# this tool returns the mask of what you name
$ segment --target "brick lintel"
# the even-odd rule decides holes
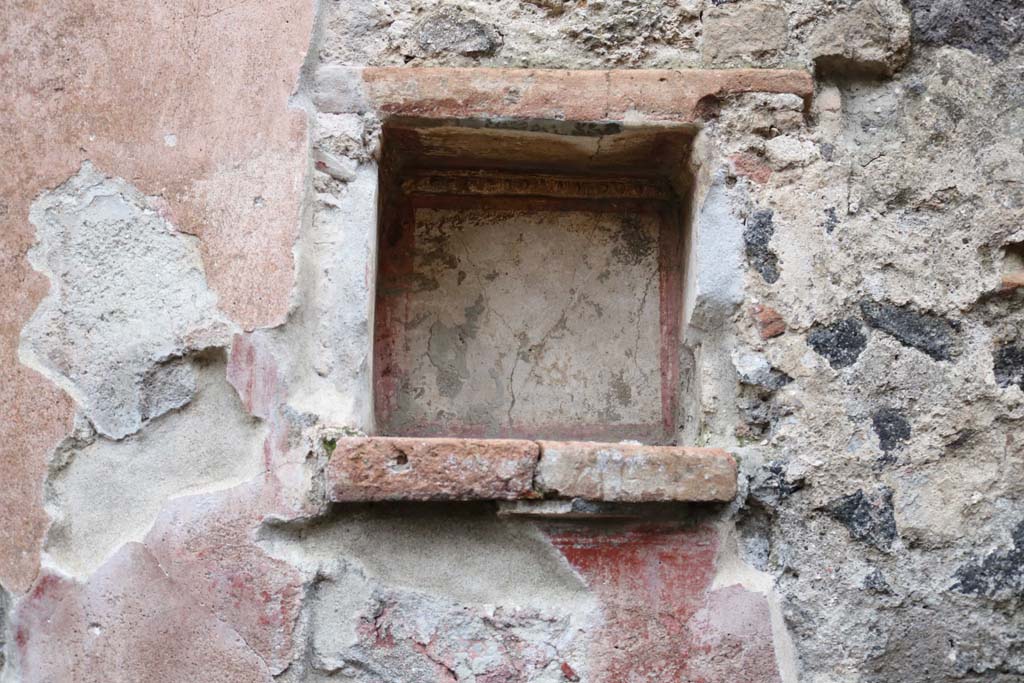
[[[385,117],[406,117],[432,119],[529,119],[584,122],[621,121],[700,125],[705,117],[707,100],[752,92],[795,94],[808,102],[813,94],[813,78],[807,71],[780,69],[685,69],[581,70],[497,68],[387,67],[347,67],[331,66],[321,68],[316,75],[314,98],[320,111],[332,113],[376,113]]]
[[[333,502],[404,501],[435,501],[577,499],[593,501],[631,503],[676,502],[727,502],[736,495],[737,462],[723,449],[590,442],[483,439],[388,437],[352,437],[335,440],[326,471],[328,498]]]

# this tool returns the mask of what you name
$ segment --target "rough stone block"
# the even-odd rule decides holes
[[[748,64],[772,62],[785,47],[788,39],[786,8],[780,3],[772,1],[764,2],[756,1],[724,4],[710,8],[703,16],[704,36],[702,54],[706,64]]]
[[[910,19],[908,11],[899,0],[865,0],[840,13],[831,21],[820,26],[811,37],[811,52],[818,69],[840,73],[890,75],[902,67],[909,55],[910,49]]]
[[[535,442],[515,440],[487,440],[396,438],[346,438],[338,441],[326,471],[330,500],[337,502],[388,500],[456,500],[489,499],[505,500],[531,497],[533,476],[540,449]]]
[[[537,488],[544,493],[584,499],[626,502],[681,501],[728,501],[736,494],[736,464],[732,456],[720,449],[702,448],[663,447],[587,442],[542,442],[537,477]]]

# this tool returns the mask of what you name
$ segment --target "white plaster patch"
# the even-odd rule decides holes
[[[87,161],[76,175],[55,190],[44,193],[33,204],[29,218],[36,227],[37,242],[28,254],[32,266],[49,277],[51,289],[22,331],[19,358],[69,392],[101,435],[117,440],[138,431],[143,421],[188,403],[195,380],[188,366],[174,362],[191,351],[228,343],[232,325],[217,308],[216,297],[207,286],[196,239],[177,232],[148,199],[123,179],[105,177]]]
[[[200,361],[196,373],[199,380],[195,398],[187,408],[152,422],[147,429],[120,441],[98,439],[74,452],[69,462],[51,475],[47,493],[47,508],[53,521],[44,546],[50,562],[68,574],[87,577],[124,543],[142,540],[168,498],[229,488],[258,476],[262,470],[262,444],[266,433],[257,420],[247,415],[234,389],[226,382],[224,362]]]
[[[379,680],[374,674],[382,670],[393,672],[396,680],[434,680],[428,651],[450,654],[450,666],[461,680],[513,680],[496,677],[506,659],[532,667],[529,681],[565,681],[558,664],[563,661],[579,662],[584,673],[586,639],[579,636],[595,628],[601,617],[596,599],[541,532],[528,522],[499,520],[477,515],[422,515],[346,513],[324,524],[295,531],[262,526],[260,544],[267,552],[321,578],[308,601],[311,669],[291,680],[316,680],[316,669],[340,673],[342,679],[361,683]],[[391,639],[386,647],[377,647],[364,630],[371,622]],[[512,644],[509,651],[494,643]]]
[[[373,318],[376,251],[377,168],[374,163],[356,167],[354,178],[345,187],[339,198],[324,192],[317,196],[322,205],[299,246],[301,304],[290,332],[295,335],[293,347],[306,355],[304,362],[295,364],[299,375],[290,383],[294,388],[288,402],[298,410],[319,415],[324,422],[371,430],[373,423],[372,388]]]
[[[683,320],[688,324],[715,330],[719,321],[725,319],[743,299],[744,270],[743,249],[743,222],[740,217],[739,202],[726,185],[724,172],[719,171],[711,181],[697,217],[688,269],[687,296]]]

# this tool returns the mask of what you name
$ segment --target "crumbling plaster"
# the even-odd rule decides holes
[[[0,324],[0,470],[4,475],[0,556],[3,680],[551,680],[724,680],[836,682],[1013,681],[1022,678],[1024,331],[1019,289],[1001,288],[1013,246],[1024,242],[1020,2],[836,1],[644,2],[364,0],[321,4],[21,4],[3,8],[1,61],[11,67],[12,86],[0,100],[0,153],[12,162],[0,182],[5,304]],[[323,507],[324,436],[374,430],[371,378],[379,120],[375,114],[315,111],[318,69],[369,65],[600,68],[734,66],[815,68],[815,97],[754,93],[709,100],[695,143],[683,365],[693,370],[682,393],[696,409],[678,433],[684,441],[731,448],[742,462],[740,497],[724,509],[663,510],[654,531],[632,523],[494,518],[492,508]],[[89,252],[96,242],[51,241],[41,214],[58,197],[84,202],[75,177],[114,189],[133,229],[145,228],[169,288],[115,290],[146,324],[137,347],[127,324],[87,325],[100,263],[131,276],[135,255]],[[91,237],[113,227],[85,203],[65,224]],[[79,265],[65,273],[28,253],[35,242]],[[177,292],[196,301],[165,320],[156,302]],[[113,389],[118,397],[116,420],[92,397]],[[88,344],[59,343],[80,329]]]
[[[33,270],[25,255],[35,240],[35,229],[28,219],[30,204],[44,191],[54,189],[72,177],[87,159],[105,176],[123,178],[145,195],[163,197],[165,216],[178,230],[198,236],[207,276],[221,309],[243,328],[277,324],[285,318],[292,288],[292,245],[297,233],[306,160],[305,115],[287,106],[308,46],[314,8],[309,3],[133,3],[129,5],[83,2],[50,5],[27,1],[3,6],[2,55],[9,91],[0,101],[0,151],[7,164],[0,185],[3,252],[2,363],[5,416],[1,422],[0,455],[7,484],[0,505],[7,523],[0,532],[5,550],[0,559],[0,581],[8,590],[25,591],[35,578],[46,517],[42,509],[42,486],[48,454],[70,429],[74,403],[50,381],[16,360],[20,332],[47,292],[47,278]]]

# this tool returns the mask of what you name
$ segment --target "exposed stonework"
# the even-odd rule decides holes
[[[717,66],[730,66],[756,64],[763,66],[777,64],[788,39],[787,14],[784,4],[775,0],[755,0],[751,2],[733,3],[713,3],[705,12],[703,19],[704,35],[702,56],[707,63]]]
[[[493,26],[483,23],[457,9],[446,8],[424,18],[413,30],[410,45],[402,51],[417,56],[435,56],[441,54],[451,53],[474,57],[492,54],[501,47],[501,37]]]
[[[1006,59],[1012,49],[1020,44],[1024,30],[1024,22],[1021,17],[1022,8],[1018,0],[1006,2],[993,2],[989,0],[969,0],[957,2],[949,0],[939,0],[932,2],[924,0],[911,0],[909,4],[913,14],[914,30],[916,39],[925,45],[950,45],[988,56],[996,60]]]
[[[951,360],[956,351],[958,325],[934,316],[920,313],[891,305],[868,301],[863,301],[859,307],[868,325],[891,335],[903,345],[914,348],[926,354],[935,360]]]
[[[813,34],[811,51],[817,67],[823,71],[851,75],[891,75],[905,64],[910,52],[910,15],[899,0],[862,0],[840,13],[826,24],[820,25]]]

